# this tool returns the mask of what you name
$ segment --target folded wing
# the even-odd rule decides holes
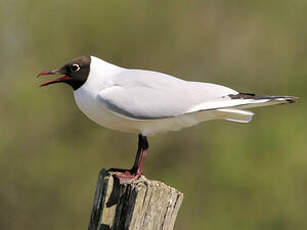
[[[229,88],[215,84],[185,81],[165,74],[150,71],[136,70],[128,70],[113,77],[114,85],[101,91],[98,96],[102,105],[106,107],[111,111],[119,116],[123,116],[128,119],[141,120],[158,119],[169,118],[196,112],[202,112],[216,110],[216,119],[223,119],[238,122],[250,122],[254,113],[240,109],[294,102],[296,98],[289,96],[259,96],[252,94],[239,93]]]
[[[150,71],[136,70],[130,70],[113,77],[113,85],[101,91],[98,96],[101,103],[111,111],[121,116],[131,119],[147,120],[148,119],[158,119],[175,117],[190,112],[190,109],[204,102],[211,103],[215,101],[230,99],[227,95],[237,93],[237,92],[226,87],[213,84],[196,82],[189,82],[164,74]]]

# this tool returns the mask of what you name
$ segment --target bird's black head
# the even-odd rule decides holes
[[[84,56],[76,58],[67,63],[62,67],[61,68],[49,71],[45,71],[38,74],[38,77],[46,75],[62,74],[63,76],[59,78],[46,82],[41,85],[41,87],[52,84],[57,83],[64,83],[68,84],[75,90],[76,90],[82,86],[86,81],[88,77],[90,70],[90,66],[91,60],[90,56]]]

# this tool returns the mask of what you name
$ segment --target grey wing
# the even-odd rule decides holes
[[[114,85],[101,91],[98,96],[101,103],[110,110],[115,113],[126,118],[143,120],[152,119],[157,119],[174,117],[186,113],[194,107],[202,103],[218,100],[227,95],[237,93],[237,92],[229,88],[213,84],[206,83],[192,82],[185,81],[168,75],[152,71],[134,70],[128,70],[113,77]]]

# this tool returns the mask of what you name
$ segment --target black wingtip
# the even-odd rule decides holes
[[[227,95],[232,99],[250,99],[259,100],[263,99],[276,100],[283,100],[289,103],[294,103],[300,98],[293,96],[271,96],[267,95],[261,96],[263,95],[258,95],[250,93],[238,93],[240,94],[235,94]]]
[[[294,96],[288,96],[284,98],[286,99],[285,100],[289,103],[296,103],[299,98]]]

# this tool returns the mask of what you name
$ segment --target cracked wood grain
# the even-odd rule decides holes
[[[149,180],[143,176],[136,180],[120,184],[118,180],[113,175],[115,171],[103,169],[99,174],[90,221],[88,229],[91,230],[172,230],[181,204],[183,199],[183,194],[175,189],[159,181]]]

